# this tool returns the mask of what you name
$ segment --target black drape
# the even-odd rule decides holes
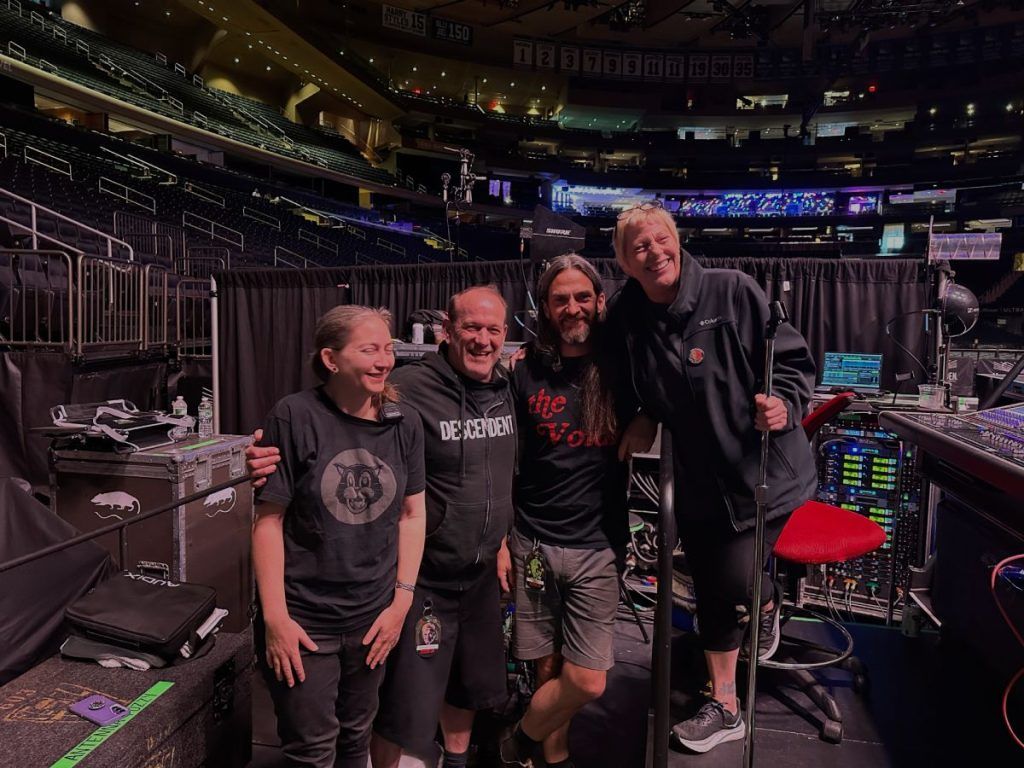
[[[520,318],[528,307],[527,284],[532,290],[539,270],[536,264],[515,262],[479,262],[467,264],[372,266],[315,270],[249,270],[217,274],[220,322],[221,430],[244,434],[256,427],[278,398],[314,383],[308,367],[316,318],[338,302],[388,307],[395,319],[394,333],[405,334],[405,319],[415,309],[444,309],[451,294],[473,284],[493,283]],[[771,297],[785,300],[794,326],[804,334],[820,366],[825,351],[882,352],[885,356],[883,384],[891,385],[895,371],[911,370],[909,359],[885,336],[884,325],[890,318],[926,307],[927,287],[921,262],[910,260],[767,259],[763,258],[699,259],[704,266],[740,269],[754,276]],[[923,359],[926,341],[919,314],[896,323],[893,330],[901,342]],[[612,259],[594,261],[610,295],[626,280]],[[522,339],[521,327],[510,320],[510,339]]]

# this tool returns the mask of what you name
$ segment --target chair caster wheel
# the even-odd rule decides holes
[[[841,722],[830,720],[826,720],[821,730],[821,738],[828,743],[837,744],[841,743],[843,735],[843,726]]]

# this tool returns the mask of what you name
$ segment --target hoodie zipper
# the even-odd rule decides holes
[[[482,545],[489,526],[491,514],[491,466],[490,459],[491,437],[488,432],[485,436],[485,464],[486,492],[485,515],[484,522],[481,533],[480,543],[477,549],[474,564],[481,563]],[[494,409],[506,404],[506,400],[500,396],[483,411],[486,431],[486,420]]]

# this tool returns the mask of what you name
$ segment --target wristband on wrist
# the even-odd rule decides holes
[[[415,584],[406,583],[401,581],[396,581],[396,589],[398,589],[413,593],[415,592]]]

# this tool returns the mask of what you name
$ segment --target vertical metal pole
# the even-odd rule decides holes
[[[659,472],[658,571],[657,605],[655,621],[652,673],[652,711],[648,718],[648,726],[646,768],[663,768],[667,765],[669,749],[671,675],[673,554],[678,538],[674,506],[674,491],[672,438],[667,428],[662,424],[661,454]]]
[[[758,486],[755,490],[756,512],[754,554],[752,566],[752,598],[749,616],[750,637],[745,714],[745,729],[743,762],[744,768],[752,768],[754,761],[755,710],[757,672],[759,656],[760,617],[764,560],[764,542],[768,497],[767,476],[770,442],[770,430],[762,432]],[[770,315],[765,334],[764,392],[768,397],[772,397],[775,337],[778,326],[787,319],[786,309],[780,300],[770,303]]]
[[[213,407],[213,425],[215,434],[221,434],[220,421],[220,410],[219,403],[220,399],[219,348],[219,335],[217,285],[215,278],[211,276],[210,280],[211,288],[210,298],[211,302],[211,339]]]

